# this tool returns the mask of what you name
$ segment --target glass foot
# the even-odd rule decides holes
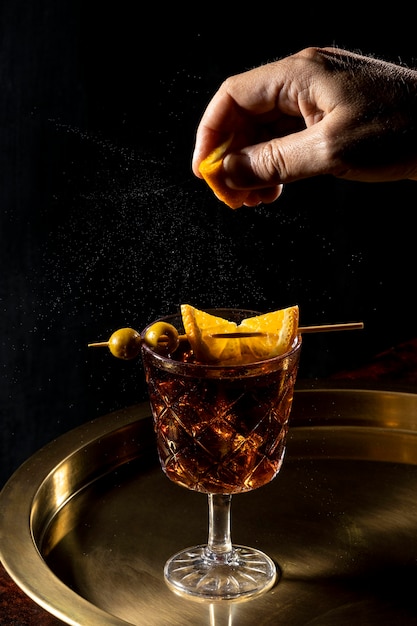
[[[167,562],[164,570],[165,580],[170,588],[181,595],[186,595],[203,600],[228,600],[249,598],[260,594],[271,588],[277,579],[277,569],[272,560],[265,554],[255,549],[242,546],[233,546],[232,551],[221,556],[210,551],[207,544],[185,549],[171,557]]]

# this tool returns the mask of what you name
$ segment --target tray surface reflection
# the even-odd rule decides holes
[[[13,476],[0,494],[0,531],[2,560],[9,573],[30,597],[66,623],[75,625],[206,626],[300,625],[345,626],[355,620],[361,624],[416,624],[417,610],[414,598],[417,576],[417,394],[341,389],[337,390],[299,390],[296,394],[286,459],[278,477],[266,487],[234,497],[232,536],[235,543],[250,544],[268,553],[282,569],[279,583],[263,596],[246,602],[207,604],[175,596],[164,584],[163,567],[167,557],[185,546],[206,541],[207,497],[173,485],[163,474],[156,457],[149,407],[145,404],[101,418],[68,433],[34,455]]]

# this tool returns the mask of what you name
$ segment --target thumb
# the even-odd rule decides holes
[[[246,189],[258,189],[291,182],[296,180],[315,176],[333,171],[334,165],[329,157],[329,149],[328,142],[319,128],[320,123],[311,127],[284,137],[277,138],[267,142],[242,148],[238,153],[231,153],[225,157],[223,164],[226,182],[231,188]]]

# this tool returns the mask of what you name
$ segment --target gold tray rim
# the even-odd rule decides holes
[[[87,447],[99,438],[118,430],[138,420],[143,420],[151,417],[149,402],[144,402],[135,406],[112,412],[73,429],[43,447],[23,463],[13,474],[0,492],[0,559],[7,572],[25,594],[47,611],[62,621],[72,626],[86,626],[99,624],[103,626],[125,626],[129,623],[107,613],[83,598],[64,584],[50,569],[40,553],[34,540],[31,521],[32,517],[32,504],[38,491],[43,483],[56,466],[76,452]]]
[[[23,463],[8,480],[0,493],[0,559],[7,572],[25,594],[47,611],[65,623],[74,626],[86,626],[99,624],[103,626],[126,626],[131,623],[110,614],[83,598],[64,584],[50,569],[43,558],[35,541],[32,524],[32,508],[35,497],[42,484],[58,465],[75,453],[86,448],[102,437],[116,432],[139,420],[151,420],[151,412],[148,401],[137,405],[113,412],[84,424],[66,433],[42,448]],[[302,388],[296,390],[295,399],[303,397],[303,402],[311,397],[312,405],[318,401],[333,406],[334,398],[351,397],[359,407],[377,399],[382,402],[398,402],[412,406],[416,412],[415,423],[403,425],[396,423],[377,424],[377,428],[392,431],[406,431],[417,436],[417,394],[400,391],[388,391],[363,388],[330,388]],[[290,430],[300,428],[338,428],[338,420],[326,415],[316,423],[311,423],[302,412],[299,416],[295,413]],[[363,428],[358,421],[353,428]],[[369,422],[363,425],[369,428]],[[337,415],[338,409],[337,404],[335,410]]]

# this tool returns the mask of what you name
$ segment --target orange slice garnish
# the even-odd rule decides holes
[[[232,141],[232,136],[230,138],[211,152],[199,165],[199,170],[203,178],[218,198],[220,200],[231,208],[236,209],[242,206],[248,194],[246,190],[234,190],[230,188],[224,183],[222,170],[223,164],[223,160]]]
[[[285,353],[290,349],[298,332],[299,311],[297,305],[272,312],[244,319],[239,325],[235,323],[200,310],[188,304],[182,304],[181,311],[184,328],[196,358],[200,362],[210,364],[230,365],[243,364],[265,360]],[[241,333],[242,337],[217,337],[213,335],[231,334],[235,335]],[[248,332],[254,336],[245,336]]]

